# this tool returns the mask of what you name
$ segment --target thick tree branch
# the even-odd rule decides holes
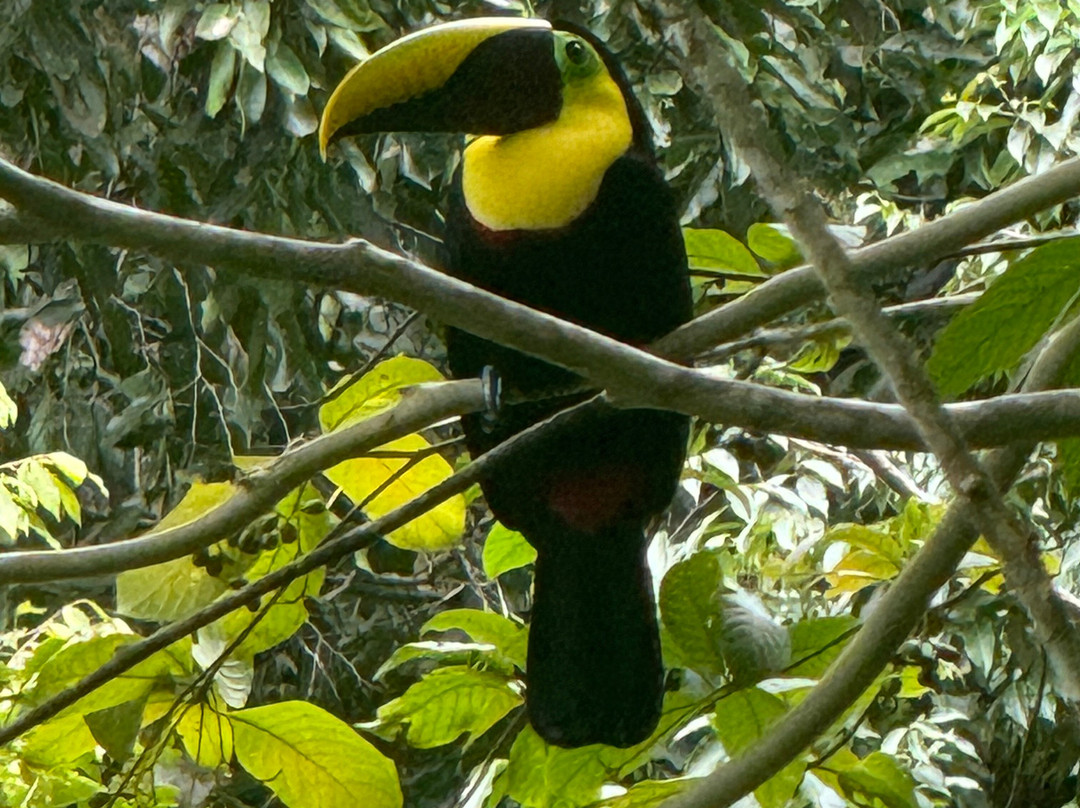
[[[573,324],[504,299],[362,241],[334,245],[249,233],[147,212],[75,192],[24,172],[0,159],[0,195],[73,237],[120,247],[146,250],[181,263],[199,262],[280,279],[303,280],[370,295],[388,296],[461,328],[569,368],[587,376],[621,406],[642,406],[674,410],[719,423],[859,448],[917,448],[922,445],[903,410],[854,400],[827,400],[715,377],[707,372],[686,368]],[[1080,433],[1080,402],[1061,394],[1056,399],[1014,399],[963,405],[972,420],[962,422],[965,435],[976,445],[996,445],[1025,436],[1037,440]]]

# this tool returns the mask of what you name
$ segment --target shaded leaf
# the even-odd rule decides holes
[[[698,553],[672,567],[665,575],[660,588],[659,603],[663,624],[682,653],[687,664],[708,672],[719,673],[725,669],[720,650],[723,642],[723,623],[719,603],[721,572],[719,561],[713,553],[707,551]]]
[[[1053,324],[1080,290],[1080,239],[1066,239],[1041,246],[1013,264],[972,304],[959,313],[938,336],[927,364],[931,377],[944,397],[951,398],[965,391],[977,382],[995,373],[1012,370]]]

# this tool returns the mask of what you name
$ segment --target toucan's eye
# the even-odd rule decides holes
[[[585,64],[588,60],[588,50],[582,42],[576,39],[572,39],[565,44],[565,52],[567,57],[571,63],[580,66]]]

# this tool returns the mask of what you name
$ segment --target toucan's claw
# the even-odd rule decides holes
[[[485,431],[490,433],[495,429],[500,417],[502,405],[502,379],[497,369],[490,365],[484,365],[480,376],[483,388],[484,408],[482,416],[482,424]]]

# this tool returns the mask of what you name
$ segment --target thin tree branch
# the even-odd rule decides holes
[[[290,582],[353,552],[369,543],[372,537],[389,533],[427,512],[437,505],[479,481],[482,475],[492,473],[518,449],[527,446],[549,429],[559,429],[589,415],[595,406],[605,406],[598,396],[562,412],[517,434],[451,476],[394,511],[319,546],[307,554],[251,583],[234,593],[226,595],[186,618],[164,626],[145,639],[120,647],[109,661],[92,673],[31,709],[0,729],[0,745],[8,743],[23,733],[47,721],[82,698],[171,644],[239,608],[258,602],[262,595],[284,587]]]
[[[757,349],[768,349],[785,346],[797,345],[808,340],[851,332],[851,325],[842,316],[829,320],[798,327],[759,330],[747,337],[718,345],[697,357],[698,364],[721,361],[741,351]],[[970,293],[955,296],[922,300],[886,307],[883,311],[892,318],[901,318],[928,314],[932,316],[950,316],[978,299],[982,293]]]
[[[396,407],[349,428],[322,436],[284,454],[271,464],[242,478],[234,496],[196,521],[136,538],[108,544],[55,551],[12,552],[0,555],[0,584],[29,583],[95,576],[143,567],[181,557],[241,530],[292,490],[322,470],[388,442],[415,432],[443,419],[474,411],[484,406],[480,381],[467,380],[410,389]]]

